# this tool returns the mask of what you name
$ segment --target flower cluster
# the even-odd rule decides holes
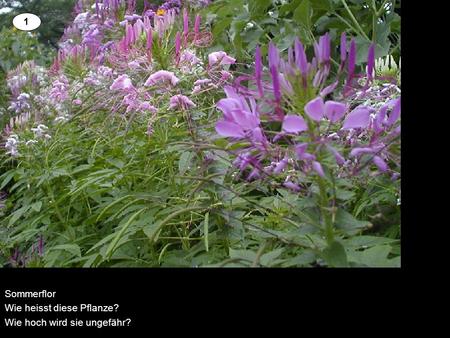
[[[341,62],[336,79],[346,70],[345,82],[340,88],[338,80],[327,83],[331,67],[329,35],[325,34],[314,46],[315,57],[308,63],[304,47],[298,39],[293,48],[289,48],[287,60],[282,59],[279,52],[273,44],[269,44],[268,61],[268,72],[264,73],[260,48],[256,49],[255,70],[252,77],[238,77],[234,87],[225,87],[226,98],[219,101],[216,107],[223,112],[223,118],[216,123],[216,130],[219,135],[241,145],[236,153],[234,164],[245,175],[248,180],[281,176],[285,178],[283,185],[298,192],[304,180],[304,174],[314,173],[321,177],[326,177],[326,169],[336,171],[340,176],[357,174],[372,163],[379,172],[391,174],[393,178],[398,177],[399,160],[397,154],[391,150],[394,143],[398,144],[400,109],[400,94],[388,83],[381,92],[374,86],[374,45],[369,49],[367,73],[363,75],[355,73],[356,44],[352,39],[348,52],[345,34],[341,40]],[[252,83],[248,88],[240,84],[243,79]],[[361,87],[356,78],[363,79]],[[329,100],[330,95],[336,100]]]

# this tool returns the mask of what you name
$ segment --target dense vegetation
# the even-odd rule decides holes
[[[31,34],[3,28],[2,35],[22,37],[1,42],[13,46],[8,51],[25,50],[25,63],[2,65],[8,76],[2,90],[8,93],[8,102],[4,104],[0,156],[0,265],[18,267],[153,267],[157,266],[286,267],[395,267],[400,265],[400,1],[222,0],[160,1],[88,0],[78,1],[49,64],[35,39],[51,41],[45,30]]]

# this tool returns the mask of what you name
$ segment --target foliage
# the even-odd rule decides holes
[[[391,8],[400,9],[400,1],[391,0],[387,1],[333,0],[294,0],[290,1],[276,0],[216,0],[213,4],[204,10],[207,15],[208,20],[213,26],[213,32],[216,40],[217,48],[222,48],[228,52],[235,51],[238,58],[247,60],[251,59],[257,45],[266,46],[271,40],[283,51],[293,44],[295,38],[299,37],[306,45],[312,45],[315,40],[315,36],[329,32],[336,46],[342,32],[346,32],[357,37],[357,42],[361,46],[357,61],[358,65],[364,61],[371,41],[376,42],[376,57],[382,57],[393,53],[398,60],[400,49],[400,16]],[[263,53],[268,50],[263,47]]]

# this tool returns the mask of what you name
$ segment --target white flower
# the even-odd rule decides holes
[[[245,29],[250,29],[254,27],[254,24],[252,22],[248,22],[250,23],[247,23]]]
[[[47,133],[48,127],[42,124],[40,124],[35,128],[31,128],[31,132],[32,130],[37,138],[42,138],[49,139],[52,137],[48,134]]]
[[[27,147],[28,146],[31,144],[35,144],[39,142],[36,140],[30,140],[25,143]]]
[[[11,156],[15,157],[19,156],[19,153],[17,147],[19,143],[19,140],[17,135],[13,134],[11,134],[7,140],[5,144],[5,149],[7,150],[6,154],[10,154]]]

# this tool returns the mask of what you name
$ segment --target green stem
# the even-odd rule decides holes
[[[252,264],[252,267],[256,267],[260,265],[260,259],[266,248],[268,244],[268,241],[265,241],[260,247]]]
[[[372,0],[373,13],[372,22],[372,42],[375,43],[376,43],[376,29],[378,18],[378,12],[376,7],[375,0]]]
[[[322,216],[325,223],[325,236],[328,244],[331,244],[334,240],[334,234],[333,223],[330,217],[331,216],[327,214],[328,206],[328,199],[326,189],[326,185],[324,181],[320,176],[318,179],[319,190],[320,192],[320,207]]]
[[[356,19],[352,12],[348,6],[346,2],[346,0],[341,0],[341,1],[349,15],[353,22],[360,32],[366,39],[370,41],[369,37],[366,34]]]

